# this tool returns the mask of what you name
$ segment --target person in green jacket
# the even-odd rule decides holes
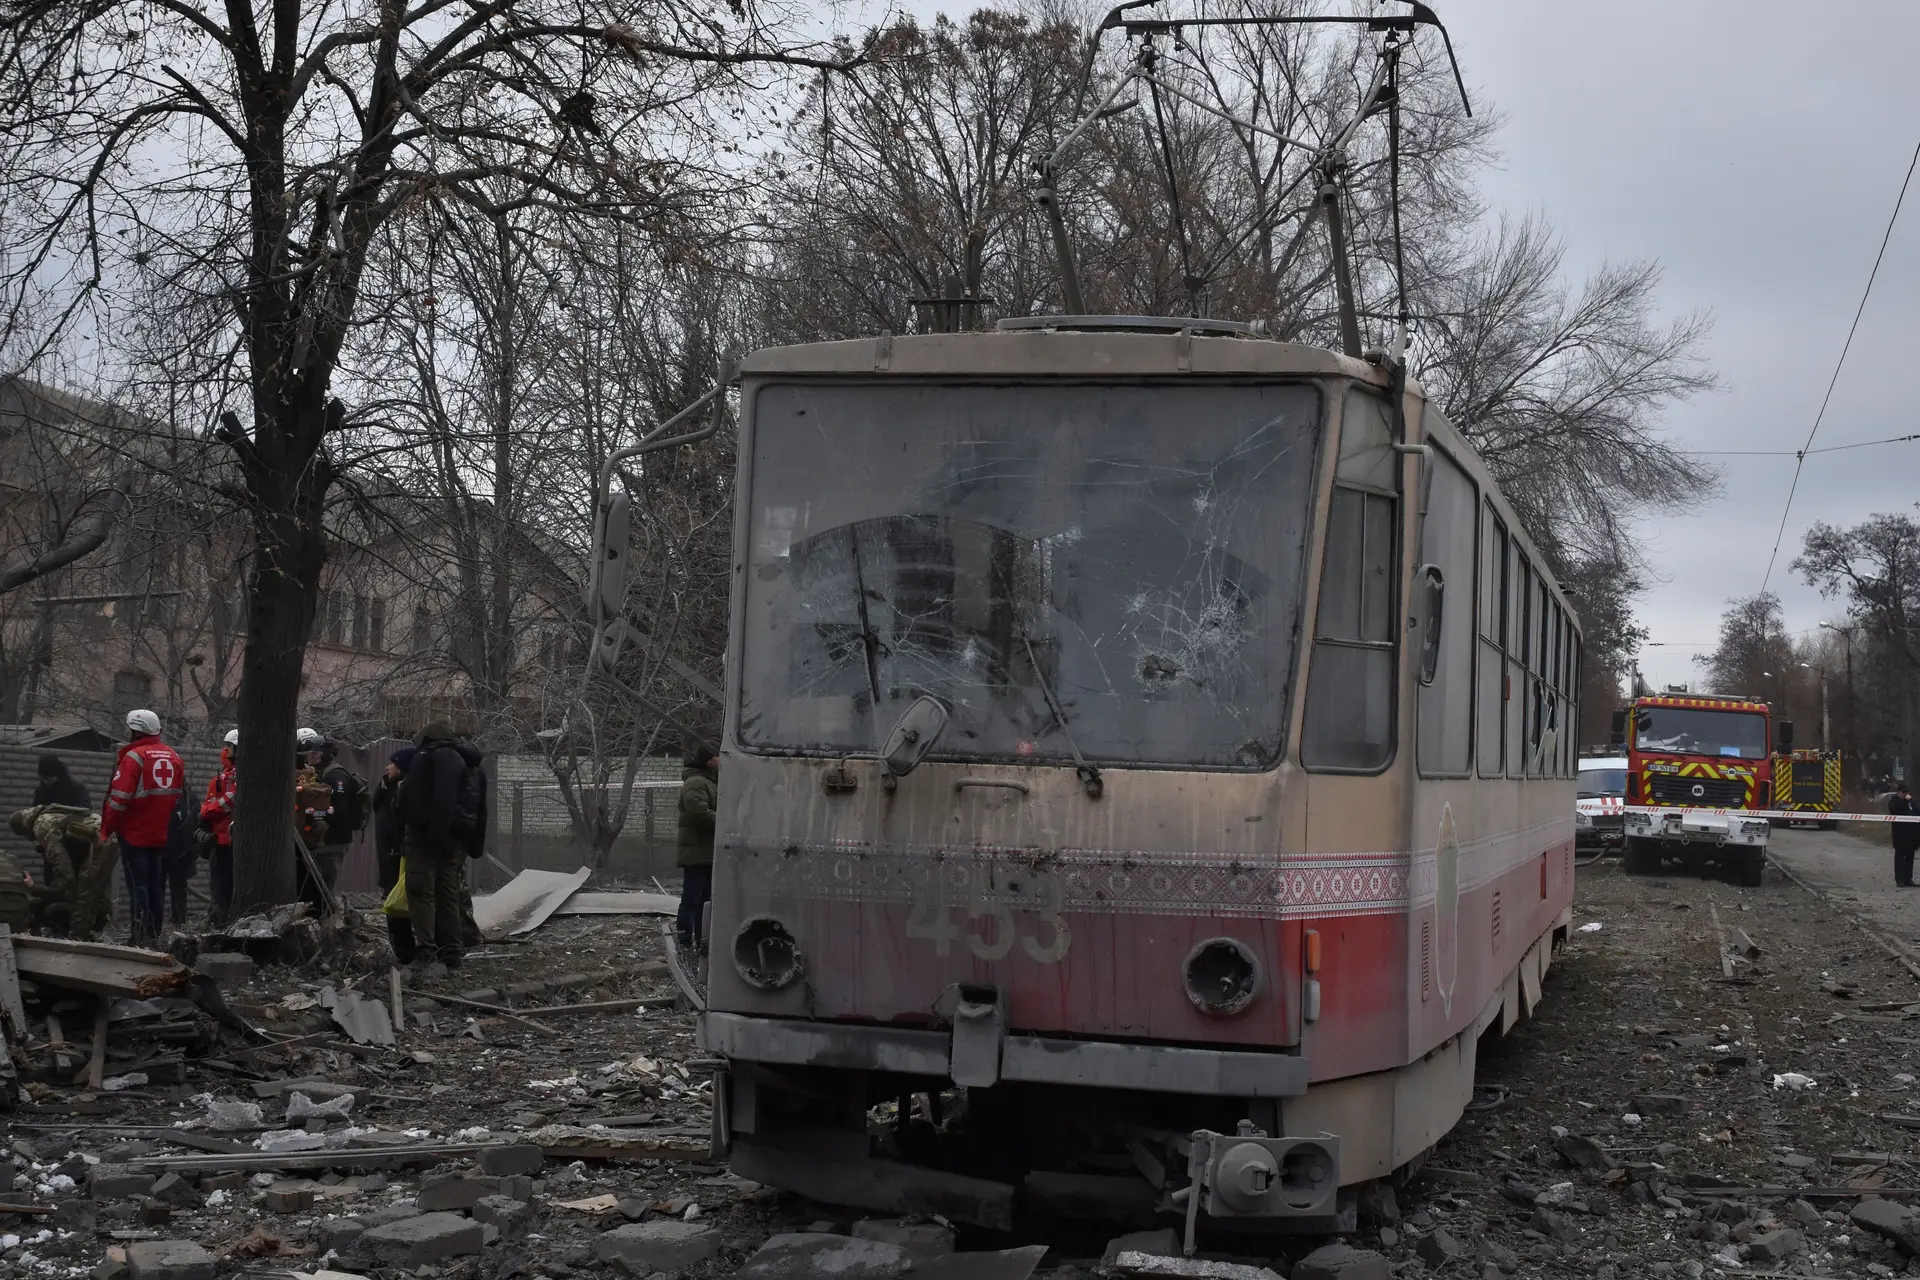
[[[676,929],[679,946],[690,947],[703,943],[705,911],[711,896],[717,802],[718,757],[709,747],[695,747],[686,758],[679,804],[677,862],[682,871],[682,889]]]

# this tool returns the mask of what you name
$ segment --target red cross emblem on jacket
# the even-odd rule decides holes
[[[102,840],[118,834],[123,844],[147,848],[163,847],[167,842],[170,819],[184,785],[184,766],[178,754],[156,736],[145,736],[121,747],[103,810],[100,831]]]

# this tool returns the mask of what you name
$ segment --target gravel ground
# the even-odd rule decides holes
[[[162,1056],[144,1084],[96,1095],[28,1078],[34,1101],[7,1120],[16,1178],[9,1202],[53,1205],[53,1214],[0,1218],[0,1276],[121,1275],[191,1280],[205,1271],[155,1271],[152,1240],[197,1241],[218,1275],[337,1267],[468,1280],[635,1274],[732,1275],[774,1233],[852,1229],[854,1214],[746,1183],[706,1160],[708,1089],[689,1015],[669,1007],[531,1015],[555,1035],[491,1013],[407,997],[409,1021],[394,1049],[345,1045],[321,1004],[329,988],[387,997],[383,932],[371,917],[321,965],[270,968],[225,989],[239,1015],[279,1036],[314,1036],[284,1049],[236,1051],[249,1042],[227,1033],[210,1060],[189,1053],[174,1082]],[[1355,1245],[1383,1253],[1397,1276],[1920,1275],[1900,1240],[1920,1246],[1920,1221],[1872,1197],[1919,1186],[1912,1128],[1886,1117],[1920,1115],[1920,981],[1839,909],[1874,910],[1874,927],[1920,937],[1920,914],[1903,926],[1878,911],[1920,911],[1920,890],[1893,903],[1885,850],[1844,833],[1783,832],[1775,858],[1839,907],[1774,869],[1751,891],[1708,875],[1624,876],[1613,859],[1581,870],[1575,934],[1550,976],[1539,1018],[1483,1048],[1476,1108],[1394,1195],[1369,1195]],[[577,917],[553,919],[524,943],[485,947],[436,990],[441,995],[487,989],[521,1009],[585,1001],[672,997],[652,918]],[[255,1144],[288,1126],[301,1134],[267,1143],[530,1140],[597,1144],[595,1159],[548,1158],[527,1173],[480,1185],[473,1154],[355,1173],[207,1173],[131,1191],[98,1172],[145,1158],[191,1154],[142,1128]],[[285,1097],[258,1098],[254,1085],[316,1079],[356,1092],[349,1116],[288,1123]],[[1095,1269],[1104,1232],[1051,1234],[1040,1273],[1068,1277]],[[421,1253],[378,1241],[387,1224],[449,1202],[454,1219]],[[1284,1276],[1312,1243],[1278,1239],[1242,1248],[1237,1260]],[[262,1108],[248,1131],[211,1130],[208,1098]],[[961,1235],[961,1249],[1032,1243]],[[564,975],[576,980],[564,990],[533,990]],[[1760,950],[1737,956],[1739,930]]]

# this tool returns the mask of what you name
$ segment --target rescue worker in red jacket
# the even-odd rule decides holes
[[[102,814],[100,833],[102,840],[118,836],[128,883],[133,946],[148,946],[157,940],[165,902],[165,856],[172,813],[183,791],[185,772],[181,757],[160,739],[160,719],[151,709],[131,710],[126,717],[130,743],[121,748]]]
[[[220,770],[209,781],[205,797],[199,811],[201,824],[211,835],[214,844],[209,855],[209,888],[212,901],[211,915],[216,922],[225,922],[231,915],[232,881],[233,868],[231,835],[236,789],[238,733],[237,728],[225,734]]]

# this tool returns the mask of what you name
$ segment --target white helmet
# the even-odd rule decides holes
[[[316,750],[324,746],[325,738],[317,731],[310,727],[302,727],[297,730],[296,740],[298,748],[303,751]]]
[[[161,723],[157,714],[150,710],[138,709],[129,712],[124,720],[129,732],[142,736],[158,735],[161,731]]]
[[[225,734],[223,741],[227,747],[237,747],[239,740],[239,734],[237,728],[229,731]]]

